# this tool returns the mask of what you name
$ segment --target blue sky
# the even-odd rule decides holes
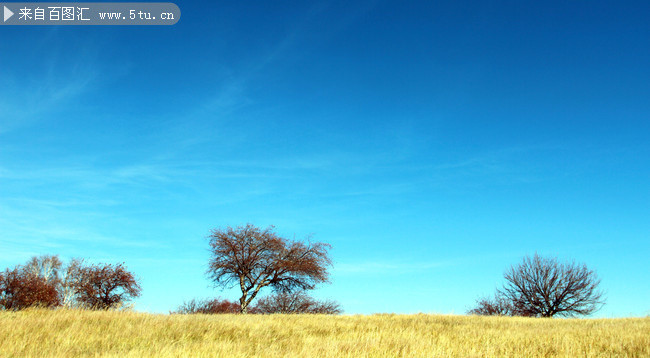
[[[317,297],[337,299],[347,313],[400,312],[465,313],[479,296],[490,294],[502,283],[503,270],[534,252],[585,263],[599,274],[608,302],[596,317],[649,315],[650,193],[650,7],[647,2],[582,1],[412,2],[367,1],[349,2],[201,2],[177,1],[183,15],[177,26],[161,27],[0,27],[0,267],[16,266],[34,255],[50,253],[102,262],[123,262],[142,279],[143,292],[135,307],[142,311],[167,312],[191,297],[238,297],[238,292],[213,289],[204,274],[208,259],[206,236],[212,228],[251,223],[263,227],[275,225],[278,233],[297,240],[314,233],[313,240],[332,243],[332,283],[313,292]]]

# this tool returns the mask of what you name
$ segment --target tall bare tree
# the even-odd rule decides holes
[[[584,264],[580,265],[575,263],[561,263],[555,258],[544,258],[536,254],[532,257],[525,257],[522,263],[507,270],[504,276],[507,284],[498,293],[511,303],[515,311],[522,315],[540,317],[588,315],[599,309],[604,303],[603,293],[598,288],[600,281],[594,271],[588,269]]]
[[[247,308],[262,288],[269,286],[278,292],[289,292],[295,289],[313,289],[316,284],[329,281],[327,267],[332,264],[327,252],[331,245],[324,243],[306,243],[287,240],[275,234],[273,225],[263,230],[250,224],[236,228],[214,229],[209,236],[209,242],[211,257],[207,274],[216,286],[229,287],[239,285],[242,295],[239,300],[241,313],[247,313]]]

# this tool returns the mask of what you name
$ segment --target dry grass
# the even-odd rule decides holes
[[[545,319],[427,315],[382,315],[360,316],[284,315],[259,316],[221,315],[158,315],[129,312],[113,312],[28,310],[18,313],[0,312],[0,357],[102,356],[113,357],[275,357],[283,356],[300,357],[504,357],[544,357],[555,356],[578,357],[650,357],[650,318],[610,319]]]

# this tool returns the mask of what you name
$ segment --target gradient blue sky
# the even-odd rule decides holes
[[[143,295],[135,302],[138,310],[166,313],[190,297],[238,297],[237,291],[213,290],[204,274],[208,258],[206,237],[211,228],[250,223],[263,227],[273,224],[285,237],[301,239],[309,235],[333,245],[332,283],[313,292],[317,297],[338,299],[347,313],[398,312],[464,313],[479,296],[490,294],[502,283],[503,270],[533,252],[585,263],[600,275],[608,303],[596,316],[637,316],[650,314],[650,27],[648,2],[594,1],[449,1],[445,2],[333,1],[327,2],[251,1],[177,1],[183,18],[172,27],[0,27],[0,267],[14,266],[37,254],[60,254],[63,258],[84,257],[93,262],[123,262],[142,279]]]

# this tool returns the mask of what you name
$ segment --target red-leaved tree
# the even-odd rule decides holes
[[[42,277],[34,274],[30,272],[23,267],[18,266],[12,270],[6,269],[4,273],[0,273],[0,307],[7,310],[19,310],[31,307],[54,307],[60,305],[60,301],[55,282],[49,281]]]
[[[85,307],[95,309],[106,309],[115,308],[140,295],[141,288],[134,275],[125,268],[123,264],[114,265],[108,264],[98,264],[79,268],[80,279],[74,283],[78,301]]]
[[[79,302],[77,300],[76,285],[82,279],[80,270],[83,266],[83,260],[74,258],[66,265],[60,259],[57,255],[43,255],[32,257],[23,267],[24,272],[40,277],[50,284],[56,287],[61,305],[69,308],[79,306]]]

